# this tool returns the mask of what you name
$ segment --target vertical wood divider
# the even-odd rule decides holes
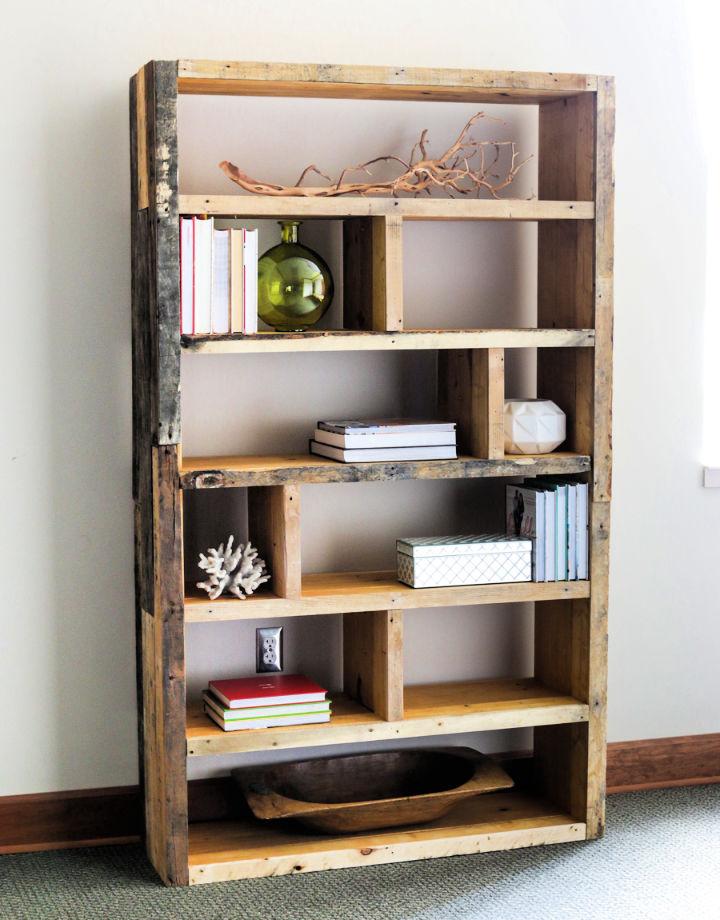
[[[400,331],[404,328],[403,313],[403,222],[400,216],[391,215],[372,218],[372,255],[373,267],[372,328],[377,331]]]
[[[371,710],[380,718],[391,721],[403,719],[403,611],[393,610],[343,614],[343,672],[345,693]]]
[[[395,215],[362,218],[347,218],[343,224],[344,251],[343,258],[344,328],[366,331],[398,331],[403,329],[403,299],[402,218]]]
[[[269,585],[277,596],[296,599],[301,593],[301,542],[300,519],[300,487],[296,485],[282,485],[278,486],[256,487],[248,489],[248,512],[249,538],[266,561],[271,578]]]
[[[591,594],[587,600],[535,604],[535,674],[540,680],[589,704],[588,725],[546,726],[535,730],[535,761],[541,786],[558,804],[586,822],[588,839],[604,833],[605,809],[607,632],[611,462],[612,334],[612,253],[614,101],[614,80],[599,77],[597,93],[540,105],[539,197],[595,201],[596,221],[546,222],[539,224],[538,325],[595,328],[595,349],[546,349],[538,353],[538,395],[554,399],[568,415],[568,448],[592,455],[594,480],[591,485],[590,558]]]
[[[458,424],[458,451],[477,458],[499,459],[504,457],[504,348],[441,351],[438,355],[438,395],[439,411],[443,417]]]

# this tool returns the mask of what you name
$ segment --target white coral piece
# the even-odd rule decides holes
[[[207,575],[207,580],[197,583],[197,587],[206,591],[211,600],[216,600],[224,591],[242,599],[253,593],[261,585],[270,580],[270,575],[266,573],[266,562],[258,556],[258,552],[249,541],[246,545],[239,543],[237,549],[233,551],[234,536],[230,535],[226,547],[223,543],[217,548],[210,548],[206,555],[201,553],[198,565]]]

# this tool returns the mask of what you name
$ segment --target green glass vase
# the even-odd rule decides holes
[[[332,275],[325,261],[316,253],[298,243],[298,227],[301,221],[281,221],[282,242],[269,250],[258,261],[258,315],[268,325],[280,332],[293,332],[304,331],[318,322],[328,309],[332,301],[334,290]]]

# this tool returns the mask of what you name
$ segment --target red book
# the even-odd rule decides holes
[[[209,688],[228,708],[235,709],[266,705],[277,705],[320,701],[325,699],[327,691],[303,675],[270,674],[255,677],[210,681]]]

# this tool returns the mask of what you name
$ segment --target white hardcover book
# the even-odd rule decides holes
[[[180,235],[180,287],[181,309],[181,334],[192,335],[194,331],[194,292],[193,288],[194,270],[194,233],[193,218],[181,218]]]
[[[213,274],[211,312],[211,330],[213,334],[227,334],[230,330],[230,270],[229,231],[225,229],[213,229]]]
[[[209,334],[212,328],[211,313],[213,262],[212,250],[214,222],[212,218],[208,219],[193,218],[195,266],[194,279],[194,334]]]
[[[243,334],[244,312],[244,272],[243,268],[244,248],[244,239],[245,231],[241,228],[231,228],[229,232],[230,240],[230,332]]]
[[[455,432],[439,431],[396,433],[339,434],[316,427],[314,437],[316,442],[347,449],[359,449],[393,447],[412,447],[446,445],[450,443],[455,443]]]
[[[399,461],[457,459],[456,445],[416,447],[382,448],[355,450],[348,450],[312,441],[310,441],[310,453],[346,463],[365,462]]]
[[[545,538],[546,553],[545,568],[545,578],[546,582],[553,582],[557,580],[556,573],[557,546],[556,539],[556,493],[551,490],[544,490],[545,498],[545,509],[546,513],[545,518],[546,527]]]
[[[577,527],[576,531],[577,545],[577,579],[586,580],[589,576],[588,529],[588,485],[584,483],[577,483]]]
[[[568,580],[577,580],[577,488],[574,482],[567,483],[567,505],[568,537],[568,565],[567,574]]]
[[[256,334],[258,330],[258,304],[257,300],[258,284],[258,230],[244,230],[244,251],[243,255],[244,287],[243,333],[248,334]]]
[[[532,581],[545,582],[545,492],[532,487],[508,485],[506,489],[506,530],[509,534],[531,538],[532,543]]]
[[[318,421],[317,428],[327,432],[343,435],[414,434],[423,432],[439,432],[452,433],[452,437],[443,443],[448,443],[455,440],[456,422],[403,418],[392,419],[370,419]]]

